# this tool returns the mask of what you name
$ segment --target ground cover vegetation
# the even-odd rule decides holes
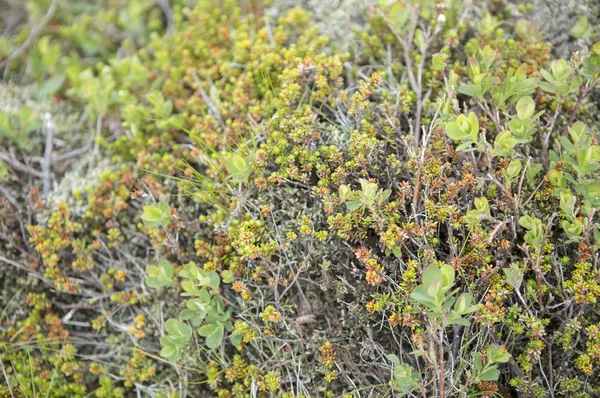
[[[592,397],[600,395],[600,116],[600,31],[596,18],[600,4],[592,0],[559,31],[564,36],[559,55],[535,13],[552,3],[454,0],[340,1],[331,24],[316,3],[257,0],[100,0],[92,3],[69,0],[4,1],[0,22],[0,254],[0,397],[386,397]]]

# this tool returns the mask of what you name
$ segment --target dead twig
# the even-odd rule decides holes
[[[170,36],[173,32],[175,27],[173,13],[169,0],[156,0],[156,4],[158,5],[165,17],[166,23],[167,24],[166,29],[166,34]]]
[[[17,160],[12,152],[10,152],[10,155],[0,150],[0,159],[8,164],[15,169],[32,175],[39,178],[43,176],[41,172],[26,165]]]
[[[27,38],[20,47],[4,60],[0,62],[0,69],[3,69],[9,65],[12,61],[16,59],[28,49],[34,42],[39,35],[49,22],[53,16],[56,9],[57,4],[58,0],[53,0],[50,5],[47,11],[42,20],[38,25],[34,27]]]
[[[45,113],[43,118],[44,120],[45,142],[45,146],[44,157],[41,166],[42,172],[43,192],[44,196],[48,195],[51,185],[51,179],[52,157],[53,148],[54,126],[50,113]]]

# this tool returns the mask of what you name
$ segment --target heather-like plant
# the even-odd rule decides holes
[[[600,43],[592,14],[566,27],[572,57],[561,60],[535,28],[536,5],[513,4],[503,8],[446,0],[369,1],[364,7],[349,7],[348,22],[360,24],[332,37],[322,37],[317,24],[323,16],[274,1],[131,1],[121,7],[56,0],[36,0],[25,6],[11,3],[11,10],[27,19],[6,27],[0,42],[0,68],[10,83],[0,97],[0,278],[6,281],[0,308],[0,396],[221,396],[341,397],[595,396],[599,388],[598,253],[600,249],[600,153],[596,107],[600,74]]]

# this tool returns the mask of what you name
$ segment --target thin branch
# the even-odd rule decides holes
[[[36,177],[43,177],[41,172],[26,165],[17,160],[12,153],[10,155],[0,150],[0,159],[4,161],[17,170],[25,172],[30,174]]]
[[[209,111],[210,115],[218,121],[223,131],[226,131],[226,126],[222,117],[217,107],[212,100],[207,94],[203,88],[200,80],[195,70],[191,73],[194,80],[198,87],[198,91],[201,95],[203,100],[207,106]]]
[[[175,26],[174,22],[173,11],[169,3],[169,0],[156,0],[156,4],[158,5],[165,17],[167,26],[166,27],[166,35],[170,35],[173,33]]]
[[[23,53],[33,44],[36,39],[52,18],[55,11],[56,10],[57,0],[53,0],[48,9],[44,17],[40,23],[30,32],[30,34],[25,41],[20,47],[4,60],[0,62],[0,69],[4,69],[8,65],[14,60],[16,59]]]
[[[21,213],[22,209],[16,200],[4,186],[0,184],[0,195],[1,193],[12,206],[14,206]]]
[[[44,113],[44,130],[46,135],[44,157],[41,165],[42,169],[42,173],[43,191],[44,196],[48,195],[51,185],[51,178],[52,156],[53,148],[54,126],[51,117],[50,113]]]

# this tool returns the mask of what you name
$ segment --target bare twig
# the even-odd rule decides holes
[[[51,177],[52,157],[53,147],[54,125],[51,118],[51,116],[48,112],[44,114],[44,129],[46,137],[45,142],[45,146],[44,157],[41,165],[42,171],[43,193],[44,195],[48,195],[51,185]]]
[[[21,213],[22,209],[15,198],[11,195],[11,194],[4,186],[0,184],[0,195],[1,193],[12,206],[14,206]]]
[[[94,143],[93,136],[92,139],[84,146],[59,155],[52,155],[52,161],[55,162],[67,160],[74,157],[82,155],[89,151],[89,150],[92,146],[93,141]]]
[[[7,384],[10,394],[11,398],[13,398],[15,397],[13,392],[12,389],[11,384],[6,372],[3,361],[0,358],[0,364],[2,368],[3,374]]]
[[[507,198],[512,204],[514,215],[515,220],[518,221],[520,217],[518,202],[517,196],[516,194],[512,195],[505,185],[498,181],[492,173],[488,173],[488,177],[500,188]],[[516,235],[516,226],[517,222],[513,221],[512,223],[513,231],[513,240]]]
[[[444,339],[444,335],[445,325],[443,325],[439,332],[438,350],[439,382],[440,397],[445,397],[445,373],[444,352],[444,344],[443,346]]]
[[[0,261],[12,266],[18,269],[28,273],[30,275],[46,283],[51,286],[53,286],[53,281],[42,276],[37,272],[15,261],[14,261],[2,256],[0,256]]]
[[[96,127],[94,143],[92,153],[90,157],[90,159],[88,169],[88,174],[93,170],[95,163],[95,158],[99,150],[98,138],[101,136],[102,126],[102,120],[104,116],[105,115],[101,114],[97,116],[96,123]]]
[[[169,0],[156,0],[156,4],[158,5],[165,17],[167,25],[166,30],[166,35],[171,35],[173,32],[175,27],[174,24],[173,10],[171,8]]]
[[[198,87],[198,91],[201,95],[203,100],[206,104],[212,117],[219,121],[221,127],[225,132],[226,126],[222,117],[216,105],[212,100],[206,93],[202,86],[201,82],[195,70],[191,72],[192,76]]]
[[[588,81],[585,85],[580,86],[580,89],[576,105],[572,110],[567,124],[562,132],[562,136],[566,136],[568,132],[569,127],[571,127],[574,121],[576,115],[578,111],[582,104],[584,98],[591,92],[593,88],[600,80],[600,78],[597,78],[592,81]]]
[[[13,168],[23,172],[28,173],[36,177],[43,177],[41,172],[26,165],[22,163],[15,158],[13,153],[8,154],[0,150],[0,159],[4,161],[9,164]]]
[[[25,41],[20,47],[4,60],[0,62],[0,69],[4,69],[8,65],[14,60],[16,59],[23,53],[33,44],[36,39],[52,18],[57,6],[57,0],[53,0],[50,5],[47,11],[42,20],[38,25],[34,27]]]
[[[425,156],[427,145],[432,134],[433,128],[442,106],[445,100],[442,100],[439,105],[429,126],[428,132],[423,138],[420,161],[419,162],[419,167],[416,178],[412,204],[414,213],[418,212],[417,208],[419,199],[419,193],[422,170],[424,164]],[[415,147],[418,148],[418,142]]]

